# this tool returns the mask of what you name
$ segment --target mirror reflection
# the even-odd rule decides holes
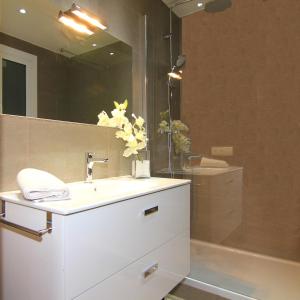
[[[132,50],[130,46],[110,35],[104,30],[107,24],[94,14],[78,7],[86,20],[71,14],[74,6],[60,7],[59,1],[49,0],[41,0],[37,1],[25,0],[21,2],[17,0],[0,0],[0,113],[94,124],[98,121],[97,114],[103,110],[108,111],[113,110],[113,100],[121,101],[128,99],[130,108],[132,101]],[[103,27],[90,23],[86,16],[98,21]],[[75,29],[69,26],[70,20],[75,21],[77,26],[83,26]],[[59,20],[62,14],[67,18],[67,24]],[[82,31],[83,27],[87,29]]]

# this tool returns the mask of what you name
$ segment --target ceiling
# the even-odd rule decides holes
[[[118,40],[106,32],[99,30],[94,34],[90,36],[79,34],[58,22],[58,14],[60,10],[66,9],[60,5],[63,1],[49,0],[0,0],[0,31],[9,35],[54,52],[60,53],[60,49],[68,50],[63,55],[70,56],[77,55],[118,42]],[[19,8],[26,8],[27,14],[19,14]],[[94,48],[92,44],[98,45]]]
[[[99,69],[106,69],[116,65],[120,65],[126,63],[131,63],[132,59],[132,48],[126,44],[122,42],[117,42],[112,44],[111,44],[104,47],[75,56],[73,59],[83,63],[86,63]],[[114,53],[113,56],[106,54],[108,53]]]
[[[204,4],[212,0],[194,0],[188,1],[185,3],[184,4],[185,0],[162,0],[169,8],[173,8],[173,12],[179,17],[183,17],[194,13],[203,10],[205,6]],[[203,6],[199,7],[198,7],[197,3],[203,3]],[[179,4],[182,3],[184,3],[183,4]]]

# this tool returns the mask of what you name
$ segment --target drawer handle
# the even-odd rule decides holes
[[[5,210],[5,202],[6,201],[2,200],[2,207],[0,215],[0,223],[1,223],[10,227],[13,228],[17,229],[35,236],[40,237],[47,233],[51,233],[52,229],[52,214],[49,212],[47,212],[47,228],[40,230],[37,231],[17,224],[12,222],[7,221],[5,218],[6,213]]]
[[[154,213],[158,212],[159,209],[158,206],[156,206],[145,210],[144,212],[144,216],[148,216]]]
[[[147,270],[144,271],[143,275],[145,279],[147,278],[158,270],[158,263],[155,264],[147,269]]]

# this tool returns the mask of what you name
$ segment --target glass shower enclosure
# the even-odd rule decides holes
[[[182,299],[195,300],[195,290],[204,291],[229,299],[258,299],[267,300],[300,299],[300,129],[300,88],[300,3],[296,1],[278,1],[243,0],[231,2],[231,6],[220,12],[201,11],[182,18],[181,52],[187,56],[181,83],[176,82],[171,91],[177,95],[170,99],[171,109],[179,111],[173,119],[179,119],[189,127],[188,136],[191,140],[191,148],[185,163],[178,163],[181,157],[167,147],[167,136],[158,136],[153,145],[154,156],[159,153],[162,158],[154,167],[155,175],[191,179],[191,273],[175,294]],[[168,163],[167,153],[171,153],[172,169]],[[188,158],[195,155],[199,158],[190,163]]]

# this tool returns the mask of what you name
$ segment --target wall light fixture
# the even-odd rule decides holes
[[[73,4],[69,10],[59,12],[58,20],[60,22],[76,31],[84,34],[91,35],[95,33],[97,29],[106,30],[107,26],[102,24],[96,17],[86,11],[82,10],[80,7],[75,4]]]

